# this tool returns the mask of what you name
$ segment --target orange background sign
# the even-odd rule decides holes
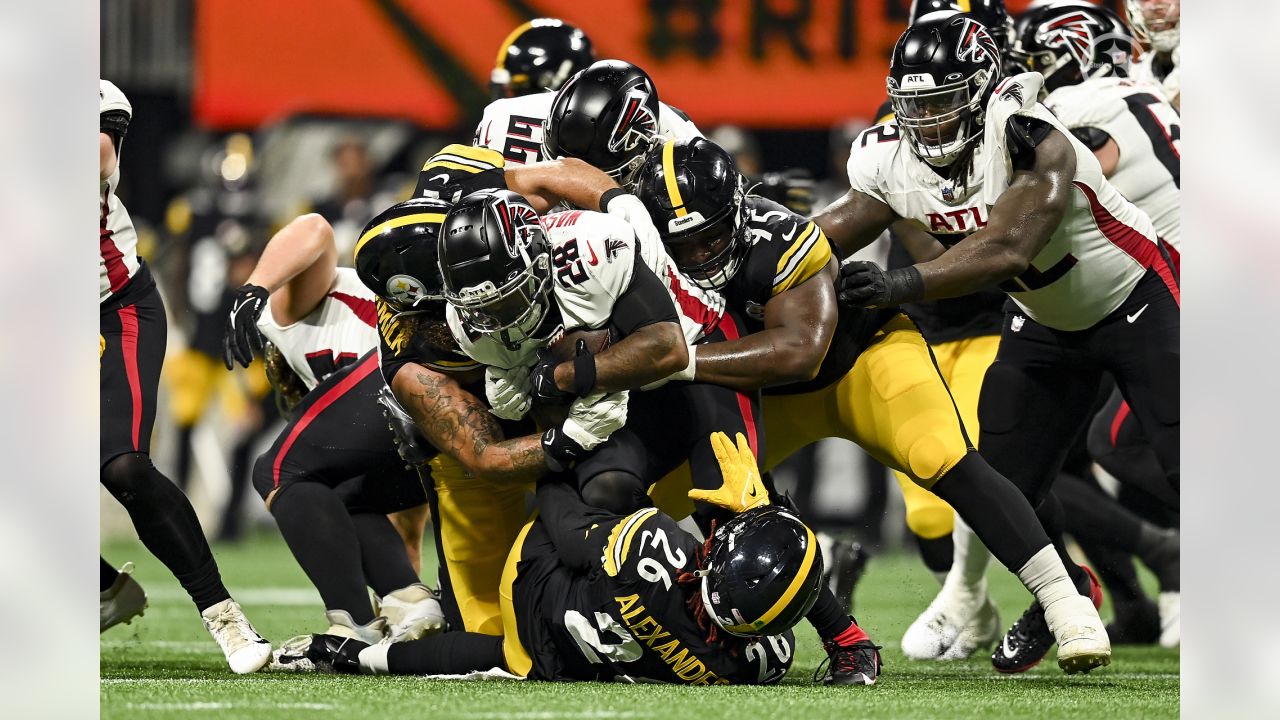
[[[759,127],[823,127],[852,116],[869,116],[883,99],[889,52],[905,25],[907,0],[328,0],[214,0],[197,3],[195,109],[197,120],[211,127],[253,127],[299,111],[407,118],[429,128],[452,129],[476,120],[487,98],[487,82],[499,46],[510,31],[531,16],[559,17],[580,26],[592,39],[599,57],[617,57],[639,64],[655,79],[662,100],[682,108],[703,126],[729,122]],[[1029,0],[1009,0],[1010,10],[1021,9]]]

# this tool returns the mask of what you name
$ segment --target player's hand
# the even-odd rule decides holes
[[[542,438],[542,445],[548,465],[553,471],[559,472],[569,468],[580,458],[606,441],[611,434],[625,425],[627,418],[629,390],[612,393],[597,393],[587,397],[574,400],[568,416],[559,429],[553,428],[545,432]]]
[[[889,307],[920,299],[923,295],[923,284],[919,271],[912,267],[902,268],[886,271],[871,261],[853,261],[842,264],[837,282],[838,300],[848,306],[874,308]]]
[[[492,413],[499,418],[513,421],[521,419],[530,409],[532,402],[529,378],[530,369],[522,366],[508,370],[489,365],[486,369],[485,390]]]
[[[722,431],[711,435],[711,442],[724,479],[721,487],[715,490],[689,490],[688,497],[692,500],[710,503],[738,513],[771,503],[769,496],[763,483],[756,459],[745,436],[741,433],[736,434],[737,443],[736,447]]]
[[[384,385],[378,392],[377,401],[393,433],[393,442],[400,457],[410,467],[423,467],[435,454],[434,449],[421,434],[413,418],[399,405],[390,389]]]
[[[610,199],[605,210],[606,214],[614,215],[626,221],[634,230],[642,256],[648,257],[645,252],[651,250],[662,250],[664,246],[659,233],[643,204],[637,196],[630,194],[620,194]]]
[[[237,290],[234,297],[234,302],[225,327],[223,342],[224,350],[224,363],[227,369],[232,370],[236,362],[247,368],[252,361],[255,352],[260,354],[263,349],[263,339],[257,327],[257,321],[268,301],[269,293],[265,288],[247,283]]]
[[[795,168],[776,173],[766,173],[761,179],[761,183],[753,192],[758,195],[778,202],[790,210],[806,217],[812,214],[815,199],[814,182],[808,170],[801,168]]]
[[[530,372],[528,380],[532,397],[540,402],[561,404],[566,403],[573,399],[573,394],[558,387],[555,380],[555,369],[560,364],[550,357],[544,357],[534,366]]]

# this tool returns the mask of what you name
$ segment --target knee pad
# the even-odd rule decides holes
[[[953,531],[955,514],[951,507],[935,496],[930,496],[933,500],[929,502],[914,503],[906,508],[906,524],[912,533],[926,540],[931,540],[947,536]]]
[[[959,420],[951,407],[943,409],[928,409],[918,413],[909,421],[899,426],[894,434],[899,456],[905,465],[902,469],[923,487],[929,489],[964,457],[968,450]]]
[[[581,495],[586,504],[616,514],[625,515],[650,505],[644,484],[638,476],[625,471],[610,470],[602,472],[588,480],[583,486]]]
[[[146,494],[153,479],[154,468],[149,456],[143,453],[134,452],[121,454],[107,462],[100,472],[100,481],[119,502],[127,507],[138,498]]]

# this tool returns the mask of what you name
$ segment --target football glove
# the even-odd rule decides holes
[[[433,447],[421,434],[413,418],[400,406],[389,387],[384,385],[379,389],[377,400],[393,434],[393,442],[400,457],[411,468],[425,466],[436,454]]]
[[[492,413],[501,419],[514,421],[522,418],[530,409],[532,402],[529,379],[530,368],[521,366],[508,370],[490,365],[486,368],[485,381],[485,391]]]
[[[705,502],[739,513],[770,503],[769,495],[763,483],[756,459],[745,436],[741,433],[736,433],[737,447],[722,431],[711,434],[711,443],[723,476],[723,484],[716,490],[691,489],[687,494],[691,500]]]
[[[922,299],[923,295],[923,282],[919,271],[913,266],[886,271],[874,263],[866,261],[853,261],[842,264],[837,282],[838,298],[841,303],[855,307],[882,308]]]
[[[560,427],[547,430],[542,437],[542,444],[548,467],[555,472],[561,472],[571,467],[577,460],[606,441],[611,434],[626,424],[629,392],[621,391],[614,393],[599,393],[583,398],[575,399],[571,405],[569,415]]]
[[[530,372],[528,381],[533,398],[540,402],[558,404],[566,403],[573,399],[573,393],[562,390],[556,385],[554,372],[556,367],[559,363],[547,356],[540,359]]]
[[[269,294],[265,288],[247,283],[236,291],[233,304],[225,327],[223,340],[224,364],[228,370],[233,369],[235,362],[246,368],[251,364],[255,352],[260,354],[263,349],[263,339],[257,327],[257,322],[268,302]]]

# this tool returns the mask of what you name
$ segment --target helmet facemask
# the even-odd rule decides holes
[[[746,258],[750,245],[746,237],[748,229],[745,222],[746,209],[743,200],[743,193],[740,188],[735,194],[733,204],[723,216],[707,222],[683,237],[665,240],[668,252],[682,273],[704,290],[721,290],[732,280]],[[717,243],[724,243],[708,257],[695,262],[686,262],[687,249],[714,248]]]
[[[1149,44],[1157,52],[1168,53],[1178,48],[1180,41],[1180,0],[1126,0],[1126,10],[1131,28],[1136,38]]]
[[[551,278],[549,253],[543,252],[530,258],[528,249],[536,244],[527,238],[516,244],[525,267],[499,286],[488,280],[447,294],[448,301],[455,307],[464,326],[474,333],[496,336],[509,349],[518,348],[525,340],[536,339],[534,334],[546,317],[551,300],[550,295]],[[542,234],[541,226],[518,228],[518,232]]]
[[[970,77],[936,86],[931,75],[925,74],[907,74],[901,84],[893,77],[888,78],[887,86],[897,125],[907,137],[916,155],[934,167],[947,167],[957,160],[963,151],[982,137],[986,103],[998,77],[985,70],[977,70]]]

